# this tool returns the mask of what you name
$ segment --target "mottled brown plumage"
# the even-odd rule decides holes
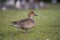
[[[31,18],[34,16],[38,16],[32,11],[30,11],[28,15],[28,18],[27,18],[17,21],[12,22],[14,26],[18,27],[16,28],[21,28],[25,30],[26,30],[33,27],[35,25],[35,21]]]

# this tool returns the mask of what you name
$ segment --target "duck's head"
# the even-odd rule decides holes
[[[32,18],[34,16],[39,16],[33,12],[35,11],[30,11],[28,15],[29,18]]]

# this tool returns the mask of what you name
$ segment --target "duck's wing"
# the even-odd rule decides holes
[[[20,20],[20,26],[24,27],[25,28],[32,28],[30,27],[34,26],[35,22],[33,19],[27,19],[29,18]]]

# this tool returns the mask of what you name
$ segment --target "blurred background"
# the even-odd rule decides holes
[[[19,9],[23,10],[26,9],[24,10],[29,9],[33,9],[31,10],[43,8],[48,8],[48,3],[56,4],[60,2],[60,0],[0,0],[0,9],[4,10],[7,9],[13,9],[11,8],[15,9]]]

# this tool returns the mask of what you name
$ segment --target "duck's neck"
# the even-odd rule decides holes
[[[31,19],[32,19],[32,16],[27,17]]]

